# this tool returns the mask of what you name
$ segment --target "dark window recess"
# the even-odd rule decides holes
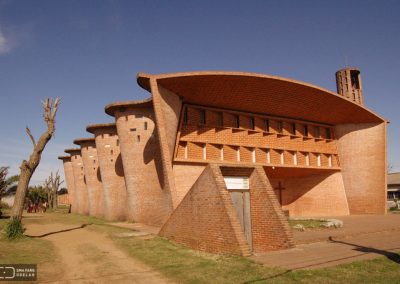
[[[188,124],[188,110],[185,106],[184,111],[183,118],[183,122],[184,124]]]
[[[253,130],[255,130],[255,119],[256,118],[252,117],[250,119],[250,128]]]
[[[292,123],[291,128],[293,136],[294,135],[296,135],[296,123]]]
[[[320,128],[319,126],[315,126],[315,136],[316,138],[320,138],[321,137]]]
[[[130,130],[131,132],[135,132],[136,130],[136,128],[131,128]]]
[[[110,150],[110,154],[113,155],[113,150]]]
[[[116,146],[119,146],[119,139],[117,139],[116,142]]]
[[[359,76],[360,72],[356,70],[352,70],[350,71],[351,83],[352,87],[356,89],[360,89],[360,87]]]
[[[204,110],[200,110],[200,124],[206,124],[206,111]]]
[[[221,112],[220,111],[217,115],[217,122],[218,126],[222,127],[224,122],[223,121],[223,113]]]
[[[140,135],[137,135],[137,142],[140,142]]]
[[[282,134],[283,132],[283,122],[282,121],[278,121],[277,124],[277,129],[278,133]]]
[[[306,137],[308,137],[309,134],[308,129],[308,125],[303,125],[303,135]]]
[[[332,139],[331,129],[330,128],[326,128],[326,138],[328,139]]]
[[[264,122],[265,131],[267,132],[271,131],[270,130],[269,120],[267,119],[265,119]]]
[[[240,126],[240,120],[239,115],[235,115],[235,120],[234,118],[235,126],[234,124],[235,128],[239,128]]]
[[[144,122],[144,130],[147,130],[148,128],[148,122]]]
[[[125,121],[128,121],[128,116],[125,116]]]

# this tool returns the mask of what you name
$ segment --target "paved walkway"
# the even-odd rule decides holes
[[[331,266],[361,260],[374,258],[378,256],[384,256],[400,264],[400,259],[397,254],[392,253],[400,251],[400,215],[390,215],[384,216],[377,216],[373,215],[365,216],[357,216],[335,217],[344,221],[344,227],[340,229],[324,230],[311,230],[304,232],[295,232],[295,241],[300,244],[295,248],[287,250],[255,255],[250,258],[256,261],[262,263],[268,266],[277,266],[284,267],[291,270],[300,269],[310,269]]]

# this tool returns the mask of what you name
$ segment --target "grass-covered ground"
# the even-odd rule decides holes
[[[316,220],[311,220],[313,219],[307,220],[295,220],[289,219],[289,224],[292,228],[293,227],[296,225],[300,225],[304,226],[304,228],[309,229],[322,228],[326,228],[322,225],[327,222],[326,221]]]
[[[400,283],[400,264],[383,257],[372,260],[356,262],[349,264],[323,269],[290,271],[282,268],[275,268],[265,267],[247,258],[208,254],[191,250],[159,237],[150,238],[136,237],[121,237],[116,233],[129,232],[129,230],[115,227],[109,222],[96,218],[56,212],[45,213],[45,217],[25,219],[24,223],[44,223],[93,224],[86,228],[108,235],[114,241],[116,245],[131,256],[141,261],[177,283]],[[53,255],[51,243],[40,239],[23,238],[12,242],[2,239],[0,241],[0,263],[32,263],[55,262],[57,257]],[[0,227],[4,225],[6,219],[0,219]]]

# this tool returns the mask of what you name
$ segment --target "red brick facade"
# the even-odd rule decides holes
[[[71,157],[72,156],[62,156],[57,158],[63,161],[64,168],[65,182],[68,192],[68,199],[70,205],[71,203],[71,211],[72,213],[76,213],[78,212],[76,206],[77,204],[75,200],[74,178],[73,170],[72,166]]]
[[[334,93],[306,83],[267,75],[236,72],[194,72],[156,75],[138,74],[138,84],[151,93],[151,100],[114,103],[106,106],[105,112],[114,117],[116,124],[88,126],[88,132],[94,132],[104,201],[104,214],[107,219],[123,219],[154,225],[163,225],[161,234],[178,242],[197,249],[214,252],[246,255],[252,251],[259,252],[292,247],[291,231],[281,209],[287,210],[291,216],[320,216],[358,214],[386,214],[386,121],[362,105],[362,97],[355,99],[350,96]],[[233,193],[226,188],[223,178],[231,176],[247,177],[251,186],[247,193]],[[78,167],[80,155],[71,153],[75,192],[82,192],[82,170]],[[250,212],[245,221],[251,220],[251,232],[245,230],[244,219],[238,215],[238,204]],[[77,194],[76,207],[83,213],[85,205],[83,194]],[[82,156],[96,156],[89,153],[90,148],[82,148]],[[86,166],[92,164],[84,159],[86,179],[90,181]],[[94,200],[89,182],[89,205]]]
[[[89,125],[86,130],[94,134],[102,183],[103,187],[104,213],[104,217],[109,220],[125,220],[126,218],[127,205],[126,198],[126,189],[124,177],[124,172],[120,150],[119,141],[115,124],[99,124],[95,125]]]

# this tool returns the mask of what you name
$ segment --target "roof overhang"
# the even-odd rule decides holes
[[[338,94],[310,84],[285,78],[261,74],[240,72],[210,71],[197,72],[177,73],[154,75],[139,73],[137,79],[139,85],[151,93],[150,79],[155,79],[158,85],[180,96],[184,103],[194,104],[226,109],[285,117],[309,121],[313,121],[332,125],[354,123],[381,123],[387,121],[368,109]]]
[[[152,107],[152,98],[148,98],[148,99],[143,100],[139,100],[120,102],[116,102],[109,104],[105,106],[105,113],[109,115],[114,117],[115,111],[120,110],[134,108],[141,108]]]
[[[116,128],[116,124],[114,123],[107,123],[103,124],[96,124],[88,125],[86,129],[89,133],[95,134],[96,130],[102,130],[111,129],[109,130],[114,131]]]

